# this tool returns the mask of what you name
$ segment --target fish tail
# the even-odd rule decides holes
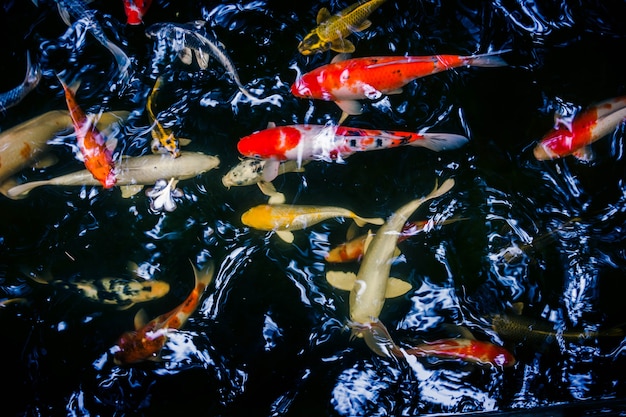
[[[5,191],[0,190],[4,195],[11,199],[16,200],[22,199],[28,196],[29,192],[35,188],[40,186],[45,185],[49,182],[44,180],[42,181],[35,181],[26,183],[19,185],[14,186]]]
[[[212,282],[214,276],[215,270],[215,263],[212,261],[208,262],[202,269],[198,269],[190,260],[190,262],[194,271],[195,280],[196,282],[196,286],[200,284],[206,287]]]
[[[27,87],[35,87],[39,82],[42,76],[39,64],[38,62],[32,62],[29,50],[26,54],[27,60],[27,69],[25,78],[23,84]]]
[[[374,320],[368,323],[362,323],[350,322],[349,326],[352,330],[352,338],[361,337],[363,338],[367,346],[376,354],[383,357],[402,357],[402,351],[395,343],[383,323],[378,320]]]
[[[508,63],[500,56],[503,54],[511,50],[504,50],[502,51],[492,52],[478,55],[474,55],[466,58],[466,64],[477,67],[497,67],[508,66]]]
[[[21,266],[20,269],[23,275],[29,278],[35,282],[41,284],[48,284],[52,281],[52,277],[48,270],[43,273],[44,274],[39,274],[33,270],[25,266]]]
[[[433,151],[439,152],[439,151],[456,149],[461,147],[469,141],[468,138],[462,135],[447,133],[423,133],[421,139],[411,142],[411,146],[415,146],[424,147]]]

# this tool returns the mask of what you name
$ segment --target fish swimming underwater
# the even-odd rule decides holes
[[[361,259],[374,233],[368,232],[369,233],[358,236],[331,249],[325,256],[325,260],[330,263],[342,263],[358,261]],[[424,231],[426,227],[430,222],[429,220],[410,221],[404,225],[398,237],[398,243]],[[447,224],[462,220],[461,218],[452,218],[441,221],[437,224]]]
[[[80,150],[85,166],[102,185],[106,189],[113,187],[117,181],[114,169],[114,162],[112,156],[112,151],[109,147],[105,138],[97,128],[94,122],[85,114],[76,101],[75,94],[79,84],[69,87],[59,78],[63,87],[70,116],[72,119],[75,131],[77,145]]]
[[[586,151],[591,144],[612,132],[621,123],[626,119],[626,95],[607,100],[590,107],[581,113],[576,115],[569,126],[561,122],[546,134],[535,147],[533,152],[536,160],[548,160],[573,155],[584,159]]]
[[[20,85],[10,90],[0,94],[0,112],[14,106],[20,102],[23,98],[39,84],[42,74],[38,63],[32,63],[29,50],[26,52],[27,61],[26,76]]]
[[[251,134],[240,139],[237,145],[238,150],[243,156],[268,160],[264,168],[263,176],[266,181],[270,181],[275,178],[280,161],[291,160],[302,161],[306,160],[341,161],[357,152],[387,149],[407,145],[427,148],[434,151],[450,150],[458,148],[469,142],[467,138],[461,135],[445,133],[421,133],[384,130],[364,129],[333,125],[295,125],[271,127]]]
[[[333,101],[345,112],[342,121],[346,115],[357,115],[362,113],[360,99],[376,100],[385,95],[402,93],[402,87],[416,79],[448,70],[461,67],[499,67],[508,65],[499,55],[505,52],[501,52],[469,56],[449,55],[417,56],[382,56],[347,59],[341,55],[337,55],[330,64],[324,65],[302,75],[292,85],[290,90],[295,97]]]
[[[281,204],[285,202],[285,198],[283,194],[277,191],[271,182],[266,181],[263,179],[265,167],[268,161],[263,159],[249,158],[245,158],[227,172],[222,178],[222,182],[225,187],[229,188],[233,186],[244,186],[256,184],[264,194],[270,198],[268,204]],[[279,164],[277,175],[293,172],[304,172],[302,166],[310,161],[303,161],[302,165],[294,161],[285,161]]]
[[[353,219],[359,225],[363,225],[367,223],[376,224],[381,224],[385,221],[380,218],[364,218],[357,215],[351,211],[340,207],[324,206],[301,206],[282,204],[264,204],[253,207],[241,215],[241,220],[244,225],[260,230],[269,231],[274,231],[280,238],[289,243],[293,242],[294,237],[291,231],[304,229],[318,223],[332,218],[341,217]]]
[[[66,129],[72,128],[73,124],[68,111],[64,110],[53,110],[26,121],[0,133],[0,192],[7,196],[8,189],[16,184],[10,178],[27,167],[42,161],[46,156],[51,147],[48,143],[58,133]],[[96,128],[101,129],[108,127],[114,123],[122,121],[128,117],[129,112],[124,111],[102,113],[97,119]]]
[[[328,9],[324,7],[319,10],[316,21],[318,26],[309,32],[298,45],[299,52],[304,55],[308,55],[329,50],[329,49],[341,53],[351,53],[355,51],[355,45],[345,38],[349,35],[355,32],[360,32],[370,27],[371,23],[367,18],[387,0],[370,0],[365,2],[357,2],[346,8],[334,15],[331,15]]]
[[[220,42],[207,33],[204,29],[205,21],[196,21],[184,24],[180,23],[156,23],[150,26],[146,30],[146,34],[149,38],[159,40],[163,39],[170,40],[169,46],[178,54],[185,53],[189,48],[194,52],[200,68],[205,69],[208,67],[209,56],[211,56],[217,59],[229,75],[241,92],[247,97],[254,100],[258,100],[258,98],[248,91],[240,80],[238,73],[233,62]]]
[[[47,274],[43,276],[24,268],[22,272],[37,283],[49,285],[77,294],[93,302],[105,305],[116,306],[121,309],[127,309],[137,304],[154,300],[161,298],[169,292],[170,286],[167,282],[163,281],[130,279],[107,277],[94,280],[80,280],[72,281],[52,280]]]
[[[127,17],[127,25],[139,25],[143,23],[143,17],[150,7],[153,0],[123,0],[124,10]]]
[[[158,179],[169,178],[175,178],[179,180],[189,179],[218,167],[220,162],[218,157],[195,152],[182,152],[178,158],[173,158],[163,155],[156,154],[133,157],[123,157],[116,167],[117,183],[122,192],[122,197],[127,198],[141,191],[145,185],[153,185]],[[100,182],[94,179],[90,172],[86,170],[82,170],[47,180],[29,182],[10,188],[7,192],[7,196],[14,199],[18,199],[26,197],[30,191],[38,187],[47,185],[64,186],[100,186]]]
[[[114,362],[118,365],[126,365],[148,360],[160,360],[159,353],[167,342],[167,334],[182,327],[190,316],[197,308],[204,292],[212,281],[215,271],[215,266],[212,260],[200,271],[194,266],[195,287],[188,296],[180,305],[144,324],[145,313],[142,309],[135,318],[135,326],[136,330],[127,332],[122,335],[113,349]]]
[[[168,153],[173,157],[178,157],[180,154],[180,143],[186,144],[190,142],[188,139],[180,139],[175,136],[171,129],[165,128],[161,124],[155,114],[154,105],[157,95],[162,83],[162,78],[160,75],[157,79],[147,100],[146,107],[147,112],[153,126],[151,133],[153,140],[151,144],[152,153]]]

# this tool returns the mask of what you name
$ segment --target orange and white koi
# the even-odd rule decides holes
[[[326,51],[330,49],[337,52],[346,53],[351,53],[355,51],[355,44],[344,38],[354,32],[359,32],[364,30],[371,26],[371,21],[368,20],[369,15],[382,5],[386,0],[371,0],[364,2],[357,2],[346,8],[334,15],[331,15],[328,9],[324,7],[320,9],[317,15],[316,22],[318,26],[309,32],[298,45],[299,52],[304,55],[309,55],[314,53]]]
[[[124,10],[127,17],[127,25],[139,25],[143,23],[143,17],[151,5],[152,0],[123,0]]]
[[[197,308],[204,292],[212,281],[215,267],[211,261],[201,272],[193,265],[195,280],[195,287],[184,301],[178,306],[170,311],[159,316],[144,325],[143,321],[144,311],[138,312],[135,321],[136,330],[127,332],[122,335],[113,349],[114,362],[119,365],[126,365],[148,360],[158,360],[160,351],[167,341],[167,333],[182,327],[190,316]]]
[[[438,151],[458,148],[468,142],[467,138],[461,135],[445,133],[422,133],[382,130],[365,129],[332,125],[307,125],[297,124],[287,126],[271,127],[251,134],[240,139],[237,145],[239,152],[244,156],[268,160],[274,162],[266,164],[263,172],[264,180],[270,181],[276,177],[280,161],[291,160],[302,161],[306,160],[341,161],[354,153],[391,148],[406,145],[424,147],[434,151]]]
[[[341,55],[336,56],[331,63],[317,68],[299,77],[291,86],[291,93],[297,97],[333,101],[341,108],[346,115],[357,115],[362,113],[360,100],[368,99],[376,100],[385,95],[402,93],[402,87],[416,79],[459,67],[499,67],[508,65],[500,56],[503,52],[499,52],[468,56],[450,55],[416,56],[382,56],[347,59]]]
[[[75,92],[79,84],[69,87],[61,80],[60,80],[63,87],[68,108],[74,127],[76,136],[77,144],[83,157],[85,166],[97,180],[101,183],[104,188],[112,188],[116,183],[116,178],[114,170],[114,164],[112,156],[112,152],[107,146],[106,139],[96,127],[95,123],[85,114],[76,101],[75,96]]]
[[[403,359],[408,356],[423,357],[434,357],[446,359],[457,359],[481,365],[488,365],[502,367],[512,367],[516,362],[515,357],[506,349],[492,343],[469,338],[451,338],[425,342],[409,348],[403,348],[397,345],[392,339],[384,325],[379,321],[373,321],[367,324],[358,325],[360,331],[364,336],[365,342],[372,350],[380,355],[390,357],[392,356]]]
[[[534,157],[539,160],[547,160],[559,158],[570,155],[583,156],[586,149],[589,145],[606,136],[626,119],[626,95],[604,101],[589,108],[575,117],[570,124],[560,122],[543,137],[534,149]]]

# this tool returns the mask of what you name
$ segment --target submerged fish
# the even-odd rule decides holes
[[[129,197],[141,191],[145,185],[155,184],[157,180],[164,178],[175,178],[179,180],[189,179],[215,168],[219,165],[219,157],[194,152],[182,152],[177,159],[162,155],[147,155],[135,157],[123,157],[116,167],[117,184],[121,189],[123,198]],[[24,198],[35,188],[48,185],[65,186],[97,186],[101,185],[86,169],[47,180],[29,182],[10,188],[7,192],[7,196],[14,199]]]
[[[340,207],[324,206],[299,206],[283,204],[263,204],[251,208],[242,215],[241,220],[244,225],[260,230],[269,231],[274,231],[282,239],[287,242],[292,242],[294,238],[291,231],[296,230],[301,230],[328,219],[339,217],[343,217],[353,219],[357,224],[362,225],[367,223],[376,224],[381,224],[385,221],[380,218],[364,218],[357,215],[351,211]]]
[[[328,9],[324,7],[319,10],[316,21],[318,26],[308,33],[298,45],[299,52],[305,55],[331,50],[343,53],[351,53],[355,51],[355,45],[345,38],[353,32],[359,32],[364,30],[371,26],[371,21],[368,20],[369,15],[382,5],[387,0],[370,0],[365,2],[357,2],[346,8],[334,15],[331,15]]]
[[[468,142],[467,138],[461,135],[445,133],[421,133],[384,130],[365,129],[332,125],[298,125],[272,127],[253,133],[240,139],[237,145],[239,152],[244,156],[269,160],[264,169],[264,179],[270,181],[276,176],[280,161],[291,160],[301,161],[308,160],[341,161],[354,153],[392,148],[407,145],[427,148],[434,151],[449,150],[458,148]]]
[[[151,7],[152,0],[123,0],[124,10],[127,17],[127,25],[139,25],[143,23],[143,17],[147,11]]]
[[[153,139],[151,146],[152,152],[157,153],[168,153],[174,157],[178,157],[180,154],[180,142],[186,143],[190,141],[187,139],[179,139],[176,137],[171,129],[164,128],[155,115],[154,102],[162,83],[162,78],[160,75],[157,79],[147,100],[146,109],[151,122],[154,126],[151,130],[151,134]]]
[[[539,160],[546,160],[559,158],[570,155],[576,156],[584,159],[589,146],[596,141],[606,136],[626,119],[626,95],[604,101],[589,108],[576,116],[568,126],[561,122],[541,139],[534,149],[534,157]]]
[[[166,39],[171,41],[170,46],[179,54],[186,52],[186,48],[194,51],[197,61],[202,69],[206,69],[208,65],[209,56],[213,56],[221,64],[242,93],[247,97],[257,101],[258,98],[248,91],[241,82],[234,64],[221,43],[206,32],[203,27],[205,23],[204,21],[196,21],[185,24],[179,23],[157,23],[150,26],[146,29],[146,35],[152,39]]]
[[[119,339],[114,350],[114,362],[119,365],[126,365],[148,360],[159,360],[159,354],[167,341],[167,333],[181,328],[189,317],[196,309],[204,292],[211,282],[213,278],[215,270],[214,262],[211,261],[201,272],[194,266],[195,287],[188,296],[181,304],[170,311],[159,316],[145,324],[145,313],[142,309],[135,318],[135,330],[124,333]]]
[[[105,305],[112,305],[124,309],[130,308],[138,303],[148,302],[162,297],[168,293],[170,289],[170,285],[166,282],[153,280],[141,280],[107,277],[94,280],[82,280],[72,281],[52,280],[47,276],[41,276],[33,271],[24,269],[23,273],[30,278],[39,283],[49,285],[66,290],[79,295],[93,302]]]
[[[15,184],[8,180],[23,169],[40,161],[50,149],[49,141],[58,133],[73,126],[68,110],[53,110],[33,118],[0,133],[0,192],[7,196],[8,189]],[[101,130],[116,122],[123,121],[130,113],[126,111],[102,113],[97,120],[96,127]]]
[[[76,101],[75,94],[79,84],[69,87],[59,78],[63,87],[70,116],[72,119],[75,131],[77,145],[80,150],[85,166],[102,185],[105,189],[113,187],[117,181],[114,170],[114,164],[112,156],[112,151],[109,147],[105,138],[97,128],[94,122],[85,114]]]
[[[468,66],[479,67],[498,67],[507,65],[505,61],[499,56],[502,52],[470,56],[448,55],[420,56],[383,56],[346,59],[341,55],[336,56],[330,64],[322,66],[302,75],[292,84],[291,89],[292,94],[297,97],[333,101],[341,108],[346,115],[357,115],[362,113],[360,100],[368,99],[373,100],[379,99],[384,95],[397,94],[401,93],[404,86],[415,79],[455,68]]]
[[[16,87],[4,93],[0,93],[0,110],[5,110],[17,104],[31,91],[39,84],[42,74],[38,63],[32,63],[29,50],[26,54],[27,58],[27,62],[26,75],[22,83]]]

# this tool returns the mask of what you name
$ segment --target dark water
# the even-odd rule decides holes
[[[44,76],[39,86],[18,105],[0,115],[2,131],[51,109],[66,108],[55,71],[82,79],[78,102],[89,111],[126,109],[132,113],[121,134],[120,151],[129,155],[149,154],[150,132],[144,103],[158,74],[172,70],[173,81],[159,96],[160,120],[193,142],[186,149],[220,156],[220,168],[178,184],[185,194],[173,213],[153,213],[143,192],[124,200],[117,189],[41,187],[24,200],[0,199],[0,299],[25,298],[27,303],[9,304],[0,310],[4,333],[0,349],[5,383],[0,395],[2,415],[251,415],[406,415],[514,410],[626,398],[626,341],[623,337],[580,340],[521,341],[503,338],[489,326],[490,314],[503,313],[512,302],[524,302],[524,317],[552,321],[560,329],[602,330],[624,324],[626,192],[623,124],[593,146],[594,160],[583,163],[571,157],[540,163],[532,155],[533,146],[553,125],[555,112],[571,113],[596,102],[626,94],[623,52],[626,46],[625,1],[389,1],[372,15],[373,27],[351,38],[357,46],[355,56],[392,55],[470,54],[509,49],[506,68],[463,68],[427,77],[407,85],[403,94],[367,106],[364,114],[347,119],[350,126],[403,130],[430,129],[468,135],[470,144],[456,151],[436,153],[424,149],[406,148],[354,155],[343,164],[309,163],[304,173],[283,175],[274,182],[290,203],[344,206],[368,217],[386,217],[405,202],[430,192],[437,178],[455,177],[455,189],[415,215],[420,218],[461,216],[465,220],[425,232],[400,244],[403,256],[391,272],[414,285],[408,295],[388,301],[380,317],[396,341],[432,340],[446,324],[466,326],[479,339],[507,347],[518,361],[507,370],[429,358],[410,363],[378,357],[344,328],[348,313],[348,295],[326,283],[324,253],[345,239],[350,222],[332,219],[296,234],[293,246],[241,224],[242,212],[267,200],[256,186],[224,188],[220,178],[238,162],[237,139],[272,123],[281,124],[336,122],[340,112],[334,104],[293,98],[288,89],[297,74],[329,62],[334,52],[305,57],[296,52],[298,41],[311,29],[322,4],[335,13],[350,2],[248,2],[154,1],[144,23],[205,20],[233,58],[243,84],[265,96],[280,95],[283,100],[254,103],[243,101],[221,66],[213,62],[205,72],[190,72],[161,63],[155,43],[144,36],[145,26],[127,27],[121,1],[95,1],[89,4],[108,37],[132,58],[129,83],[117,85],[113,56],[89,34],[64,25],[53,2],[42,1],[38,7],[25,1],[6,1],[0,15],[2,92],[22,81],[27,48],[40,59]],[[21,266],[49,270],[57,281],[128,275],[127,262],[137,262],[149,278],[169,281],[173,290],[162,299],[142,305],[152,318],[180,304],[194,285],[189,259],[198,264],[214,258],[220,270],[198,309],[180,331],[171,335],[160,362],[118,367],[108,354],[122,332],[132,329],[138,306],[127,310],[104,307],[62,290],[35,284],[20,273]],[[61,162],[49,168],[27,168],[18,175],[21,181],[49,178],[82,168],[68,145],[72,133],[68,130],[53,148]]]

